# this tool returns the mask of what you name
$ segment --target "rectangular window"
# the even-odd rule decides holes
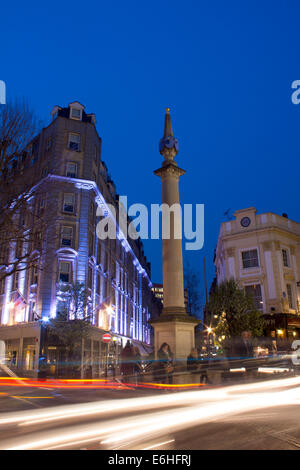
[[[65,262],[61,261],[59,267],[59,281],[66,283],[69,283],[71,279],[71,266],[70,262]]]
[[[261,289],[261,285],[259,284],[255,284],[257,285],[253,285],[245,286],[245,290],[246,294],[252,297],[253,297],[255,305],[257,309],[262,310],[263,306],[262,295]]]
[[[242,261],[243,267],[244,269],[248,268],[257,267],[259,266],[258,259],[258,253],[257,249],[253,249],[255,250],[251,250],[242,252]]]
[[[61,243],[62,246],[67,246],[71,247],[72,246],[73,236],[73,228],[71,227],[62,226]]]
[[[35,285],[38,283],[38,267],[39,266],[35,265],[32,270],[32,284]]]
[[[80,134],[78,134],[70,133],[69,136],[69,146],[68,144],[69,149],[76,151],[80,151]]]
[[[97,281],[96,292],[99,296],[100,294],[100,283],[101,277],[100,279],[100,275],[98,272],[97,277]]]
[[[292,288],[291,284],[287,284],[287,292],[289,307],[290,309],[294,309],[294,305],[293,296]]]
[[[89,256],[93,256],[94,252],[94,237],[92,233],[90,231],[89,234],[89,238],[88,245],[89,249],[88,247]]]
[[[76,108],[71,108],[71,118],[81,120],[81,110]]]
[[[52,142],[52,138],[50,135],[47,139],[46,144],[46,150],[49,150],[51,148]]]
[[[66,176],[72,178],[77,178],[77,164],[75,163],[68,162],[66,168]]]
[[[101,244],[100,240],[98,240],[97,255],[97,265],[100,265],[101,263]]]
[[[74,213],[75,199],[75,198],[74,194],[70,193],[66,193],[68,194],[64,194],[64,198],[63,209],[64,212],[73,213]]]
[[[283,264],[285,267],[289,267],[290,266],[289,262],[288,251],[286,249],[282,249],[282,252]]]
[[[92,286],[92,281],[93,271],[91,267],[89,265],[88,270],[88,288],[90,288],[91,290]]]
[[[22,256],[23,250],[23,242],[22,240],[18,240],[16,246],[16,256],[19,260]]]
[[[13,290],[17,290],[18,289],[19,273],[17,272],[14,273],[13,284]]]

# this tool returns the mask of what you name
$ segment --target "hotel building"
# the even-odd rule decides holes
[[[40,176],[39,185],[44,189],[31,203],[35,211],[45,216],[55,209],[55,216],[41,239],[32,245],[32,251],[41,255],[35,268],[21,271],[5,278],[0,287],[0,340],[4,341],[8,363],[11,367],[22,370],[30,376],[37,372],[41,350],[51,365],[53,374],[57,376],[60,360],[58,348],[54,346],[45,351],[41,334],[42,326],[50,318],[54,318],[61,307],[60,285],[81,282],[89,292],[89,310],[93,331],[90,339],[83,341],[81,369],[92,366],[94,376],[101,374],[108,353],[117,361],[119,351],[129,338],[145,354],[151,352],[151,328],[148,322],[155,315],[149,264],[145,256],[141,240],[126,239],[108,206],[114,206],[118,215],[118,197],[114,183],[101,156],[101,139],[97,132],[95,114],[86,114],[84,105],[74,101],[66,108],[55,106],[51,113],[52,121],[32,142],[29,149],[33,171]],[[111,217],[116,227],[117,238],[101,240],[96,235],[97,216],[96,212],[99,205],[104,216]],[[103,333],[111,333],[112,339],[109,348],[102,341]],[[12,257],[17,248],[12,244],[6,248]]]

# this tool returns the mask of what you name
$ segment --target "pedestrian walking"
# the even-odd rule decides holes
[[[173,355],[171,351],[170,347],[167,343],[163,343],[160,348],[158,352],[158,375],[162,383],[172,384],[173,382],[173,374],[174,370]]]
[[[120,370],[123,382],[130,382],[130,380],[133,380],[134,374],[134,357],[133,348],[129,340],[128,340],[124,348],[121,352],[121,365]]]
[[[134,370],[136,382],[137,384],[141,381],[142,369],[142,364],[140,351],[138,347],[137,346],[133,348],[134,362]]]
[[[243,331],[240,338],[236,341],[235,346],[235,353],[239,360],[241,360],[240,365],[246,369],[246,373],[252,372],[257,368],[257,364],[254,363],[254,348],[252,339],[252,335],[250,331]]]

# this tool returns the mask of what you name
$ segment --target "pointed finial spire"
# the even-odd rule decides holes
[[[173,160],[176,155],[177,154],[179,149],[178,146],[178,140],[174,138],[173,133],[172,126],[171,122],[170,109],[168,106],[165,111],[166,112],[165,116],[164,135],[162,139],[160,141],[159,150],[161,154],[162,155],[163,155],[165,159],[169,160]]]
[[[173,132],[172,128],[170,112],[170,108],[166,108],[165,121],[164,134],[164,138],[168,137],[173,136]]]

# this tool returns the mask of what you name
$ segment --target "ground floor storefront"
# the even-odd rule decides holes
[[[123,336],[113,334],[92,326],[89,336],[81,339],[80,343],[74,344],[72,348],[67,348],[58,340],[48,335],[46,327],[40,322],[33,322],[16,325],[0,327],[0,341],[5,351],[5,363],[16,375],[26,377],[79,378],[93,379],[98,378],[111,378],[120,376],[121,354],[122,350],[128,340],[140,350],[141,357],[146,359],[152,352],[152,347]]]
[[[300,315],[279,313],[278,314],[268,315],[264,315],[266,326],[265,330],[266,336],[270,337],[276,344],[277,350],[289,350],[294,340],[300,339]]]

